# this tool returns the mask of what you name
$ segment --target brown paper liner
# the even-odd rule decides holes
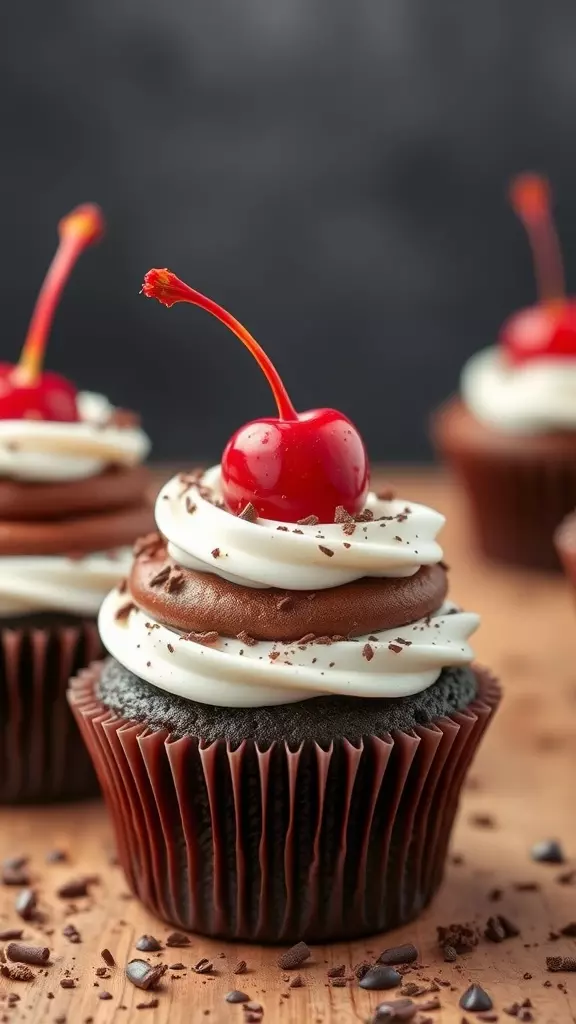
[[[502,435],[476,422],[459,401],[453,400],[437,413],[433,421],[433,432],[438,450],[463,486],[468,498],[473,527],[478,546],[486,556],[496,561],[536,569],[556,571],[561,567],[553,539],[554,532],[566,515],[576,507],[576,432],[525,437]]]
[[[382,737],[366,736],[357,745],[341,738],[326,749],[307,741],[295,750],[279,742],[263,750],[250,740],[233,749],[223,740],[208,744],[196,737],[171,739],[169,734],[117,716],[96,698],[95,691],[102,665],[97,663],[72,680],[69,700],[96,768],[115,829],[120,860],[133,891],[154,913],[177,927],[217,937],[263,942],[320,941],[347,939],[396,927],[417,915],[430,900],[441,882],[446,851],[464,777],[483,733],[499,701],[500,688],[489,672],[478,668],[479,697],[464,710],[413,730]]]
[[[66,693],[69,678],[101,654],[102,648],[95,622],[86,621],[71,625],[19,629],[3,628],[0,632],[0,804],[40,803],[78,799],[99,794],[99,789],[95,773],[68,704]]]

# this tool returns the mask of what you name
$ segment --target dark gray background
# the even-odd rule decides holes
[[[534,298],[530,255],[521,230],[505,202],[508,176],[525,167],[547,170],[553,180],[569,279],[576,282],[576,4],[568,0],[77,0],[3,3],[0,18],[0,77],[2,148],[0,163],[2,358],[16,359],[38,285],[53,250],[56,219],[74,204],[90,199],[100,202],[110,220],[106,243],[84,256],[65,295],[50,347],[48,363],[87,387],[104,390],[118,403],[140,408],[160,458],[216,457],[233,429],[247,420],[274,412],[270,395],[257,367],[233,336],[200,311],[182,306],[168,311],[137,295],[143,271],[165,265],[224,304],[249,327],[275,360],[298,408],[333,404],[356,420],[375,459],[420,460],[430,455],[425,426],[430,410],[454,388],[465,356],[493,338],[506,312]]]

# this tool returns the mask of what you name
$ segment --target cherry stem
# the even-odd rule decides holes
[[[168,308],[179,302],[187,302],[198,306],[213,315],[232,331],[252,354],[265,376],[272,390],[277,406],[280,418],[284,420],[298,420],[298,415],[291,402],[285,387],[274,365],[258,343],[239,321],[216,302],[189,286],[167,269],[152,269],[146,273],[142,287],[142,292],[145,296],[155,298]]]
[[[513,179],[510,189],[510,199],[514,210],[521,221],[527,233],[533,255],[539,298],[542,303],[552,303],[565,298],[565,285],[563,265],[559,241],[551,210],[551,193],[549,183],[545,177],[531,173],[525,173]]]
[[[28,385],[34,384],[41,373],[46,345],[58,303],[71,272],[80,254],[90,245],[100,240],[104,231],[105,222],[100,208],[94,204],[84,204],[76,208],[61,220],[58,227],[60,241],[43,283],[35,305],[19,362],[14,371],[14,375],[18,383]]]

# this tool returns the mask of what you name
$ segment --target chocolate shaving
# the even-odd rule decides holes
[[[183,572],[179,571],[172,571],[165,583],[164,589],[168,593],[172,593],[180,589],[185,584],[185,576]]]
[[[572,957],[565,957],[557,956],[555,957],[546,957],[546,967],[549,972],[576,972],[576,958]]]
[[[234,975],[238,975],[246,973],[247,969],[247,962],[244,960],[240,960],[236,965],[233,971]]]
[[[247,633],[245,630],[244,630],[237,634],[237,639],[246,644],[247,646],[251,647],[256,645],[258,641]]]
[[[72,989],[76,987],[75,981],[71,978],[65,978],[60,980],[60,986],[65,989]]]
[[[127,964],[125,971],[126,976],[131,983],[136,987],[143,990],[154,989],[158,984],[167,970],[167,965],[158,964],[153,966],[143,960],[138,959],[134,959]]]
[[[403,647],[396,643],[389,643],[388,646],[388,650],[396,654],[402,653]]]
[[[214,631],[208,631],[206,632],[190,632],[182,636],[183,640],[194,642],[206,646],[212,646],[218,642],[219,638],[219,634]]]
[[[196,511],[197,507],[195,503],[191,499],[188,494],[185,498],[185,508],[187,513],[192,514]]]
[[[89,895],[89,880],[85,877],[68,881],[59,887],[56,891],[56,895],[62,899],[74,899],[84,897]]]
[[[353,517],[355,522],[360,523],[372,521],[374,517],[373,513],[369,508],[365,508],[361,513],[357,514]]]
[[[331,549],[323,545],[318,545],[319,550],[328,557],[333,557],[334,553],[335,552]]]
[[[412,942],[395,947],[391,947],[383,951],[378,957],[376,962],[381,964],[388,965],[408,964],[415,962],[418,958],[418,950]]]
[[[200,974],[208,974],[212,973],[214,969],[213,964],[208,958],[201,958],[192,968],[195,973]]]
[[[25,921],[31,921],[35,917],[37,906],[37,898],[35,892],[31,889],[23,889],[16,898],[15,905],[15,912]]]
[[[220,557],[221,552],[219,547],[215,547],[211,552],[212,557],[216,559]]]
[[[278,958],[277,963],[279,968],[283,970],[290,970],[300,966],[311,956],[311,951],[305,942],[299,942],[283,953]]]
[[[374,651],[372,647],[369,643],[366,643],[362,650],[362,655],[368,662],[372,660],[374,656]]]
[[[356,528],[356,523],[352,520],[349,522],[345,522],[342,527],[344,535],[351,536],[355,532]]]
[[[344,964],[340,965],[334,966],[327,970],[327,976],[330,978],[339,978],[344,977],[346,969]]]
[[[172,570],[172,568],[170,565],[166,565],[156,573],[149,581],[149,585],[153,587],[160,585],[165,583],[169,577]]]
[[[176,931],[169,934],[166,939],[166,946],[169,947],[176,948],[185,947],[190,945],[190,939],[188,935],[181,932]]]
[[[27,982],[35,979],[35,975],[28,965],[20,964],[15,964],[13,965],[3,965],[0,970],[0,973],[5,977],[11,980]]]
[[[316,526],[319,522],[319,518],[313,514],[308,516],[301,519],[297,520],[297,525],[312,526]]]
[[[280,611],[285,610],[292,606],[293,601],[291,597],[287,595],[285,595],[276,602],[276,609]]]
[[[258,514],[257,510],[254,505],[249,501],[238,515],[238,519],[242,519],[254,523],[258,518]]]
[[[74,924],[70,923],[64,927],[62,932],[63,936],[67,938],[73,944],[79,944],[81,941],[81,936],[78,930]]]
[[[133,611],[137,609],[136,603],[129,601],[124,604],[117,609],[115,615],[115,620],[119,622],[127,621]]]
[[[315,633],[307,633],[296,642],[297,646],[303,646],[315,640]]]

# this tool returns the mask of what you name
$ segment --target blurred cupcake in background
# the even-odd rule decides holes
[[[59,224],[60,244],[41,290],[18,366],[0,364],[0,753],[3,768],[0,778],[0,803],[20,803],[79,798],[97,792],[97,783],[65,698],[69,674],[89,663],[101,650],[95,619],[104,594],[128,571],[134,538],[151,527],[148,471],[142,465],[150,446],[134,415],[114,408],[102,395],[78,392],[66,378],[42,370],[44,351],[56,305],[73,265],[84,248],[100,239],[104,223],[98,207],[87,205],[74,210]]]
[[[513,207],[526,228],[533,249],[540,296],[538,303],[511,316],[502,327],[498,344],[476,354],[466,363],[461,376],[461,397],[452,398],[433,418],[433,431],[437,447],[467,492],[474,529],[480,549],[490,558],[506,563],[547,570],[559,567],[553,532],[576,504],[576,301],[565,296],[562,263],[551,211],[550,191],[546,179],[526,173],[513,181],[510,194]]]
[[[444,518],[429,507],[369,490],[368,459],[359,433],[343,413],[327,408],[297,414],[274,367],[244,328],[223,309],[163,270],[147,274],[144,291],[165,303],[193,301],[226,323],[252,352],[271,384],[280,414],[241,426],[227,445],[219,465],[204,473],[180,473],[165,485],[156,502],[157,531],[139,542],[129,580],[105,598],[98,621],[109,656],[71,680],[70,700],[98,773],[114,826],[119,857],[133,891],[155,913],[180,928],[228,938],[267,942],[346,939],[398,926],[416,916],[431,899],[442,879],[448,843],[465,774],[500,698],[499,687],[489,671],[473,665],[468,639],[479,620],[448,599],[448,579],[437,537]]]

